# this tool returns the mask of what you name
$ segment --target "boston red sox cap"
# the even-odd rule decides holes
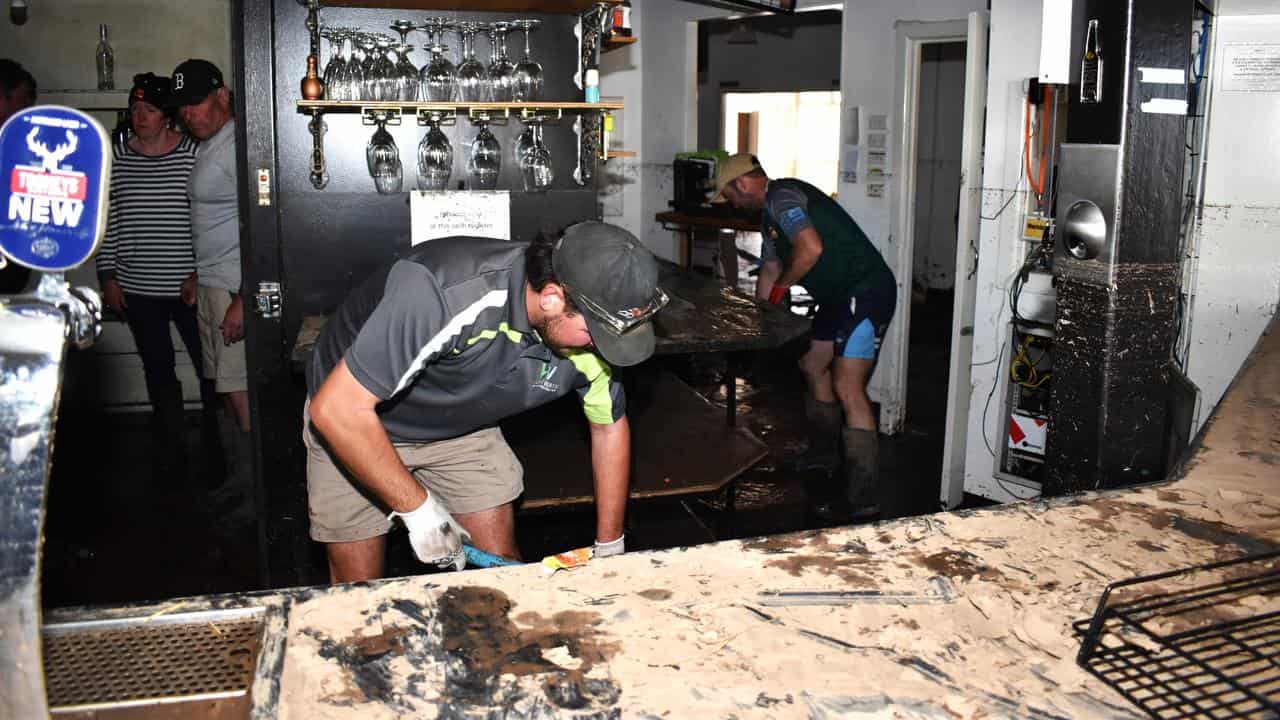
[[[627,230],[611,224],[589,221],[570,226],[556,244],[551,258],[557,279],[568,295],[583,312],[593,342],[606,361],[617,366],[634,365],[648,358],[654,350],[655,340],[651,317],[668,303],[668,297],[658,285],[659,269],[656,258]]]
[[[171,79],[171,101],[173,106],[177,107],[199,103],[211,92],[225,85],[222,73],[213,63],[202,59],[188,59],[174,69]]]

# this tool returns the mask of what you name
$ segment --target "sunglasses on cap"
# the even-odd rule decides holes
[[[644,306],[611,312],[581,293],[576,292],[568,285],[559,283],[574,302],[601,322],[616,335],[621,335],[646,321],[669,303],[669,297],[660,287],[656,288],[653,297]]]

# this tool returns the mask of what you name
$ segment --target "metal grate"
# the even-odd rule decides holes
[[[1155,718],[1280,718],[1280,551],[1130,579],[1107,585],[1093,618],[1076,622],[1074,628],[1083,639],[1077,662]]]
[[[260,613],[247,617],[242,613],[208,613],[194,621],[190,614],[160,622],[140,618],[127,621],[72,623],[46,626],[43,631],[44,659],[48,697],[50,709],[66,711],[197,698],[242,696],[251,685],[260,648],[263,620]]]

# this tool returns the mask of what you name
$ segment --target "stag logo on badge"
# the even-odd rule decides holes
[[[32,127],[26,138],[27,147],[39,161],[41,165],[15,165],[10,176],[9,220],[39,225],[75,228],[79,226],[84,209],[87,189],[87,179],[85,173],[77,172],[65,162],[78,148],[78,134],[67,128],[52,149],[41,136],[41,127]]]

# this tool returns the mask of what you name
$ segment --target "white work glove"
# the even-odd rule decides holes
[[[417,558],[423,563],[445,568],[452,566],[456,571],[465,568],[465,556],[462,546],[463,542],[470,541],[470,536],[436,500],[434,494],[429,494],[425,502],[415,510],[407,513],[390,512],[388,519],[400,518],[408,530],[412,548]]]
[[[596,540],[593,546],[593,558],[603,558],[623,554],[625,551],[625,533],[612,541],[603,543]]]

